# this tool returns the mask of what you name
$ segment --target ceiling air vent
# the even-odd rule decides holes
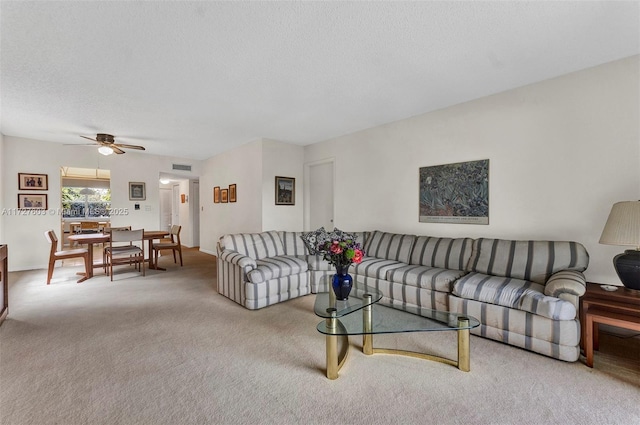
[[[173,164],[173,170],[191,171],[191,165]]]

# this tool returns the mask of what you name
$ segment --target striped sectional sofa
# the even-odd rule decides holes
[[[407,305],[472,315],[481,321],[480,327],[473,329],[472,333],[566,361],[576,361],[579,356],[580,326],[577,313],[579,297],[585,293],[586,284],[583,272],[588,266],[588,253],[581,244],[574,242],[429,237],[373,231],[356,234],[366,253],[362,263],[351,266],[350,272],[358,283],[374,287],[384,294],[383,302],[393,305]],[[328,277],[334,274],[333,268],[318,255],[311,255],[300,238],[302,232],[272,232],[226,235],[218,243],[218,292],[251,310],[303,295],[329,290]]]

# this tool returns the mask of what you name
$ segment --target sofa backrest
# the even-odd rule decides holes
[[[301,237],[304,232],[297,232],[279,231],[278,234],[282,242],[285,255],[297,256],[301,256],[310,255],[309,251],[307,247]]]
[[[364,248],[365,252],[365,256],[397,261],[405,263],[409,263],[411,252],[416,239],[415,235],[387,233],[376,230],[371,233],[365,242]]]
[[[446,238],[422,236],[418,236],[415,242],[411,255],[410,264],[457,270],[465,270],[472,253],[473,243],[473,239],[469,238]]]
[[[554,241],[522,241],[480,238],[475,240],[473,244],[473,253],[468,265],[467,271],[499,276],[516,278],[544,284],[552,274],[562,270],[573,270],[582,272],[587,268],[589,261],[589,256],[584,246],[576,242]]]
[[[276,231],[266,231],[268,232],[254,233],[228,234],[223,237],[224,249],[233,250],[257,260],[269,257],[285,254],[281,239]]]

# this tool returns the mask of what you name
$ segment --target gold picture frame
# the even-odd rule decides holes
[[[228,189],[221,189],[221,203],[228,203]]]
[[[237,195],[236,184],[231,184],[229,187],[229,202],[236,202],[237,200]]]

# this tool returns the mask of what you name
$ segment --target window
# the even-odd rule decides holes
[[[62,189],[62,196],[63,218],[72,218],[109,217],[111,206],[111,190],[107,188],[73,187],[64,186]]]

